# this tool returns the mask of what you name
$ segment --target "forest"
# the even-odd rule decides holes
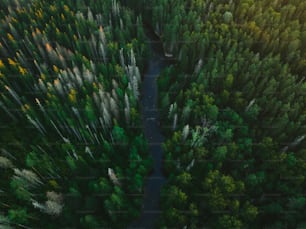
[[[126,228],[141,215],[145,182],[153,167],[152,159],[142,126],[141,109],[141,83],[152,53],[145,29],[152,30],[161,41],[165,59],[171,59],[172,64],[163,68],[157,79],[160,126],[165,139],[163,145],[163,171],[168,181],[161,190],[160,212],[155,228],[173,228],[190,229],[205,228],[228,229],[299,229],[306,228],[306,81],[306,2],[298,0],[239,0],[235,1],[213,0],[68,0],[62,1],[40,0],[1,0],[0,5],[0,124],[0,228]]]
[[[139,126],[140,118],[138,109],[139,89],[144,60],[148,53],[146,49],[141,17],[136,17],[130,10],[123,8],[115,1],[72,1],[1,1],[1,40],[0,46],[1,60],[0,64],[1,110],[0,203],[2,228],[60,228],[69,226],[71,228],[91,228],[104,227],[121,228],[139,214],[141,199],[142,183],[151,163],[145,139]]]

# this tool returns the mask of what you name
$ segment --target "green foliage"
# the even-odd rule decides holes
[[[176,58],[176,64],[164,70],[158,79],[159,93],[159,101],[166,139],[164,150],[165,167],[169,181],[165,188],[165,193],[175,187],[187,195],[187,203],[194,203],[199,214],[181,221],[179,211],[171,208],[177,203],[175,200],[162,202],[163,215],[161,225],[166,227],[253,228],[296,228],[304,223],[305,213],[301,210],[296,211],[291,209],[305,209],[303,195],[306,185],[304,175],[305,161],[305,98],[305,84],[303,79],[305,70],[304,33],[303,21],[306,4],[294,0],[273,2],[265,0],[255,1],[175,1],[160,0],[155,2],[150,2],[153,16],[149,21],[164,43],[165,52]],[[188,125],[190,133],[184,142],[180,142],[184,128]],[[168,127],[173,125],[174,112],[178,117],[176,129],[171,131]],[[193,178],[186,183],[182,176],[186,171]],[[201,138],[198,125],[207,130],[205,136]],[[284,198],[272,197],[276,193]],[[295,214],[281,214],[288,211]],[[203,185],[199,186],[201,180]]]
[[[27,181],[20,178],[13,178],[11,182],[10,183],[11,190],[15,195],[17,199],[25,201],[30,200],[31,196],[31,193],[27,190],[28,186],[28,185]]]
[[[12,209],[8,211],[8,217],[10,221],[15,223],[18,224],[26,224],[28,221],[28,214],[26,209],[22,208],[18,208],[16,209]]]
[[[47,1],[34,1],[1,1],[0,6],[0,102],[2,131],[0,136],[1,150],[1,165],[7,169],[1,169],[0,178],[1,204],[0,211],[9,221],[27,228],[47,228],[64,227],[87,228],[108,227],[123,228],[140,212],[141,195],[127,196],[128,193],[140,194],[144,178],[150,166],[145,140],[141,128],[130,130],[131,125],[140,126],[139,103],[137,98],[140,80],[140,73],[144,70],[145,60],[149,53],[141,18],[118,2],[110,0],[104,1]],[[113,168],[119,178],[129,177],[118,185],[113,183],[107,173],[108,168]],[[135,153],[134,157],[143,159],[134,162],[132,172],[126,162],[131,156],[127,149],[134,149]],[[126,121],[123,102],[126,95],[129,102],[130,122]],[[115,210],[125,207],[126,214],[109,214],[108,207],[103,205],[105,202]]]
[[[223,14],[223,16],[224,22],[229,23],[233,20],[233,16],[231,12],[227,11]]]
[[[305,226],[306,210],[304,194],[306,186],[305,175],[306,164],[305,137],[305,104],[306,35],[304,23],[306,19],[306,5],[304,1],[290,0],[286,1],[252,0],[229,1],[211,0],[206,1],[194,0],[120,1],[132,9],[121,6],[117,1],[72,0],[62,1],[0,1],[0,123],[3,128],[0,136],[2,165],[0,177],[1,202],[0,211],[5,227],[9,222],[35,228],[54,227],[94,228],[101,227],[123,228],[140,213],[141,195],[130,197],[128,193],[142,194],[143,181],[150,166],[146,143],[140,129],[141,121],[138,103],[140,76],[149,53],[142,23],[142,18],[162,41],[165,56],[173,58],[175,63],[163,71],[158,80],[160,113],[166,139],[164,145],[164,167],[169,179],[162,193],[160,228],[301,228]],[[63,203],[63,212],[56,217],[47,213]],[[106,172],[112,169],[120,180],[120,184],[113,182]]]
[[[94,217],[91,215],[88,215],[84,216],[84,218],[81,218],[81,221],[80,219],[82,227],[87,228],[95,228],[99,227],[99,224],[95,218],[96,217]]]

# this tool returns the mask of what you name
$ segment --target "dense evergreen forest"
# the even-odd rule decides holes
[[[129,10],[120,6],[117,1],[34,1],[8,1],[0,1],[0,48],[1,58],[0,62],[1,116],[0,196],[1,228],[98,228],[122,228],[138,215],[142,201],[141,195],[143,179],[150,167],[150,160],[145,139],[140,128],[141,124],[138,106],[140,81],[145,59],[148,53],[141,17],[137,17]]]
[[[305,124],[306,112],[305,108],[306,40],[306,2],[291,0],[287,1],[251,0],[229,1],[205,0],[159,0],[150,3],[145,1],[145,5],[138,1],[128,1],[132,5],[136,5],[139,12],[144,11],[144,20],[148,20],[163,42],[165,54],[176,59],[177,64],[167,68],[159,78],[160,107],[163,119],[162,126],[166,135],[164,162],[169,181],[162,194],[163,216],[159,223],[161,228],[306,228],[305,174],[306,176]]]
[[[0,228],[125,228],[141,214],[144,180],[153,165],[143,133],[139,102],[142,75],[150,58],[150,52],[144,26],[154,31],[163,44],[165,58],[172,59],[174,63],[163,70],[158,80],[161,127],[165,136],[163,164],[167,182],[162,191],[162,213],[157,228],[273,229],[306,228],[306,98],[306,2],[298,0],[239,0],[235,1],[211,0],[123,0],[68,0],[62,1],[40,0],[1,0],[0,8]]]

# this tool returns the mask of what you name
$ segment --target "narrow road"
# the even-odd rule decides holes
[[[139,219],[134,222],[128,229],[149,229],[154,228],[154,226],[157,222],[161,212],[159,203],[160,201],[160,197],[161,189],[166,180],[162,172],[162,159],[163,151],[161,145],[165,138],[162,136],[159,124],[159,114],[157,106],[157,99],[158,95],[157,88],[157,78],[161,70],[167,65],[167,61],[164,57],[162,45],[159,39],[152,31],[146,30],[146,33],[149,39],[149,44],[152,52],[152,56],[149,62],[147,70],[146,70],[142,84],[142,89],[141,110],[144,129],[144,133],[149,145],[149,150],[153,159],[153,172],[150,176],[146,178],[144,190],[144,196],[142,213]]]

